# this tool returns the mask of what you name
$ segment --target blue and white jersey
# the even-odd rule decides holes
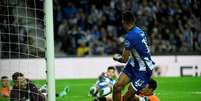
[[[99,78],[96,83],[96,85],[100,88],[104,88],[108,86],[109,85],[114,85],[116,81],[115,79],[112,79],[108,77],[107,76],[105,73],[102,73],[99,77]]]
[[[130,51],[130,57],[127,63],[132,65],[133,67],[138,68],[136,67],[140,68],[137,70],[142,71],[146,71],[146,67],[151,69],[151,70],[153,69],[155,64],[151,58],[150,53],[149,46],[148,48],[147,41],[144,31],[142,30],[138,27],[134,27],[126,34],[124,44],[125,49]]]

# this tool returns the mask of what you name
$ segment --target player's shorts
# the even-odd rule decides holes
[[[130,64],[128,62],[123,71],[123,73],[124,73],[130,78],[131,82],[131,84],[134,90],[137,92],[144,88],[146,85],[152,74],[152,70],[151,70],[148,68],[146,68],[146,71],[139,71],[139,66],[136,66],[134,67]]]

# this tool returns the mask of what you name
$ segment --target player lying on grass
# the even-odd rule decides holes
[[[108,67],[106,72],[101,74],[98,79],[95,85],[91,87],[89,93],[90,91],[91,96],[96,97],[94,101],[98,100],[96,99],[101,100],[100,98],[109,96],[109,95],[113,93],[112,92],[113,86],[116,80],[115,81],[116,77],[115,72],[116,72],[114,67],[110,66],[111,67]],[[109,98],[107,101],[111,101]]]
[[[144,87],[146,88],[144,88],[137,93],[137,97],[135,94],[133,97],[134,98],[129,101],[160,101],[158,97],[155,95],[154,96],[154,91],[157,87],[157,82],[153,79],[152,78],[150,79],[149,80],[146,86]],[[107,100],[112,101],[111,98],[112,100],[112,95],[110,95],[106,97],[105,96],[101,97],[100,96],[98,101],[109,101]],[[131,87],[131,86],[132,85],[128,86]]]
[[[149,80],[146,86],[144,87],[146,88],[144,88],[137,93],[137,96],[133,96],[133,99],[129,101],[160,101],[158,97],[155,95],[154,96],[154,91],[157,87],[157,82],[153,79],[152,78],[150,79]],[[130,86],[132,89],[131,85]]]
[[[134,17],[132,13],[128,11],[122,14],[122,23],[123,27],[127,32],[127,34],[125,36],[124,45],[124,49],[122,53],[122,55],[116,54],[113,58],[114,60],[122,63],[126,63],[126,65],[124,69],[120,74],[120,75],[115,84],[113,88],[113,101],[131,101],[131,100],[136,93],[144,88],[150,78],[152,74],[152,70],[154,66],[155,63],[152,61],[149,49],[146,38],[145,33],[143,30],[136,26],[135,25],[134,21]],[[124,87],[129,84],[131,84],[132,87],[129,90],[122,98],[121,94],[122,95],[121,93]]]
[[[7,76],[2,76],[1,79],[0,92],[0,96],[7,97],[7,99],[10,95],[10,89],[9,80]]]
[[[14,84],[12,89],[11,92],[10,97],[10,101],[46,101],[46,97],[40,92],[36,86],[36,85],[26,78],[25,78],[23,74],[19,72],[17,72],[12,75],[12,79]]]

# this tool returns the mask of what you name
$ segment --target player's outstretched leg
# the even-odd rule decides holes
[[[119,77],[116,83],[114,84],[113,89],[113,101],[122,101],[122,100],[121,92],[122,90],[130,81],[129,77],[124,73],[122,72]]]

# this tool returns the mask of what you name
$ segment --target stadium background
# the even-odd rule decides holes
[[[123,47],[123,40],[125,31],[122,29],[120,19],[121,11],[129,9],[133,12],[136,18],[136,24],[140,27],[144,29],[147,33],[152,54],[155,55],[156,59],[160,60],[165,56],[169,62],[163,61],[164,63],[166,62],[165,66],[159,62],[159,66],[155,71],[156,77],[155,78],[158,82],[158,88],[156,93],[162,101],[201,101],[201,77],[200,79],[201,71],[201,66],[199,62],[201,61],[201,21],[200,0],[67,0],[54,0],[54,24],[55,46],[55,54],[59,64],[61,64],[55,68],[63,68],[58,70],[56,75],[65,74],[57,77],[63,80],[57,80],[56,84],[57,92],[68,84],[71,90],[68,96],[56,99],[59,101],[89,101],[90,99],[87,94],[90,86],[95,82],[95,77],[99,75],[98,72],[101,72],[105,70],[106,66],[112,65],[116,65],[116,63],[110,62],[104,66],[97,63],[90,67],[82,66],[72,67],[72,64],[65,64],[63,59],[75,59],[75,61],[81,59],[88,61],[86,64],[90,64],[92,59],[88,58],[98,58],[98,59],[111,56],[115,53],[120,53]],[[0,56],[5,59],[23,57],[28,58],[22,54],[14,54],[2,53],[10,49],[7,44],[1,43],[0,48],[1,52]],[[9,27],[11,32],[16,33],[17,32],[14,26],[9,26],[5,27],[1,23],[1,33],[6,33]],[[12,24],[15,23],[15,18],[11,16],[9,22],[4,16],[0,16],[0,22]],[[24,36],[21,41],[27,44],[34,45],[37,43],[43,47],[43,42],[36,42],[32,40],[31,42],[26,41]],[[1,34],[1,41],[5,41],[10,37],[13,42],[17,42],[19,40],[15,40],[15,36],[4,36]],[[42,57],[44,54],[44,50],[37,51],[33,50],[30,50],[32,54],[36,54]],[[15,69],[10,69],[15,65],[7,66],[2,64],[7,64],[1,61],[1,69],[7,67],[14,73]],[[43,0],[35,0],[38,8],[42,8]],[[86,71],[90,77],[79,77],[82,74],[81,70],[86,70]],[[38,18],[43,19],[43,13],[38,10],[37,15]],[[16,45],[11,46],[12,51],[19,51]],[[188,67],[184,71],[184,75],[181,75],[181,67]],[[38,37],[44,37],[43,32],[38,31]],[[32,77],[28,70],[34,70],[29,68],[25,74],[29,77]],[[39,75],[43,78],[44,75],[36,71],[33,75]],[[39,86],[46,81],[36,80]],[[170,75],[162,75],[161,73],[168,71],[169,69]],[[27,52],[26,47],[21,46],[21,51]],[[176,77],[168,77],[174,74],[175,70],[177,68]],[[186,58],[185,62],[180,60],[178,57],[184,57]],[[25,29],[21,28],[20,34],[26,34],[24,31]],[[3,12],[9,9],[0,9]],[[98,70],[95,73],[93,67]],[[80,71],[80,75],[74,75]],[[69,78],[69,76],[73,77],[74,76],[78,78]],[[186,75],[191,77],[181,77]],[[9,10],[14,10],[14,8],[10,8]],[[40,78],[31,78],[34,79],[42,79]],[[31,3],[27,5],[31,7]],[[20,23],[24,23],[22,19]],[[175,67],[170,67],[174,64]],[[91,75],[90,74],[94,72],[95,74]],[[1,3],[5,1],[1,0]],[[182,61],[179,64],[178,61]],[[22,67],[26,69],[26,66]]]

